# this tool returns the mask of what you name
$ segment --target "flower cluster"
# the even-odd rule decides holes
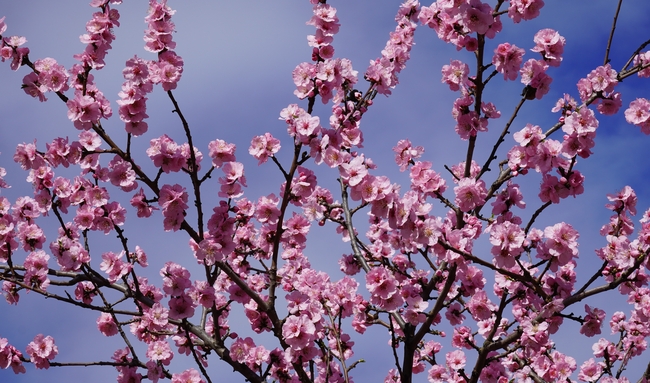
[[[196,304],[192,299],[186,290],[191,289],[192,285],[189,271],[183,267],[173,262],[167,262],[159,274],[163,277],[163,290],[166,294],[171,296],[169,303],[169,318],[174,319],[180,319],[189,318],[194,315]]]
[[[7,26],[5,22],[5,16],[0,19],[0,61],[11,60],[10,66],[12,70],[17,70],[23,63],[23,58],[29,54],[29,48],[20,46],[24,45],[27,41],[26,37],[16,36],[5,37],[1,36],[7,31]]]
[[[293,71],[293,78],[296,89],[293,93],[299,98],[314,97],[319,94],[324,105],[333,99],[335,105],[340,103],[345,96],[347,90],[357,82],[357,71],[353,70],[350,60],[337,58],[333,59],[334,51],[332,44],[334,35],[338,33],[339,25],[335,8],[328,4],[319,2],[314,5],[312,18],[306,24],[315,26],[316,34],[308,36],[308,44],[313,47],[312,59],[315,63],[302,62]]]
[[[541,54],[543,59],[548,65],[556,67],[560,65],[564,51],[564,47],[566,42],[565,38],[556,31],[552,29],[541,29],[536,33],[533,40],[536,44],[534,48],[530,49],[534,52],[537,52]]]
[[[445,179],[424,156],[424,148],[404,138],[393,149],[396,163],[410,186],[405,190],[382,174],[363,148],[361,120],[376,93],[390,94],[410,55],[417,20],[433,28],[441,39],[469,52],[485,52],[485,37],[492,38],[503,28],[499,16],[506,13],[479,0],[441,0],[422,8],[417,0],[405,0],[397,11],[397,29],[364,76],[371,86],[365,95],[354,88],[358,77],[349,60],[334,58],[333,37],[340,29],[336,10],[323,0],[312,0],[314,34],[308,37],[313,62],[301,64],[292,72],[298,99],[309,98],[307,110],[293,103],[280,111],[296,155],[287,168],[278,156],[281,140],[267,133],[253,138],[248,152],[263,165],[270,157],[284,178],[274,191],[253,199],[243,196],[247,181],[234,144],[216,138],[206,145],[212,166],[200,175],[203,154],[190,144],[189,126],[182,120],[188,143],[177,143],[165,134],[151,140],[146,152],[157,172],[150,178],[131,152],[131,137],[147,132],[147,96],[159,82],[183,117],[172,95],[183,70],[183,60],[174,53],[172,14],[165,0],[149,0],[145,49],[157,54],[157,62],[134,57],[127,61],[119,102],[119,117],[126,125],[128,147],[121,149],[98,122],[112,113],[90,72],[102,68],[119,15],[108,6],[120,0],[93,0],[91,5],[101,8],[87,25],[86,50],[69,72],[50,58],[37,60],[25,84],[27,93],[44,99],[44,92],[74,89],[74,97],[67,100],[69,116],[81,133],[76,141],[56,137],[42,152],[33,144],[19,144],[13,159],[28,171],[35,194],[11,202],[0,196],[0,263],[6,263],[2,290],[9,303],[18,303],[20,290],[56,296],[59,300],[100,310],[96,329],[105,336],[124,335],[125,329],[144,344],[140,357],[132,346],[115,351],[112,359],[121,382],[168,379],[173,383],[203,383],[204,368],[215,354],[251,381],[350,382],[354,344],[343,323],[346,318],[359,334],[376,323],[389,329],[390,347],[407,349],[404,366],[389,370],[385,382],[402,381],[402,374],[426,374],[430,382],[465,382],[468,365],[487,343],[498,347],[481,356],[471,379],[487,382],[524,381],[567,381],[579,367],[574,359],[556,350],[552,338],[566,319],[581,323],[580,332],[590,337],[601,333],[606,314],[587,304],[583,316],[562,312],[594,291],[577,287],[578,232],[564,221],[541,229],[531,226],[539,213],[551,204],[583,192],[584,177],[575,167],[577,158],[589,158],[599,122],[588,105],[596,103],[601,114],[617,113],[622,102],[614,87],[624,78],[608,64],[595,69],[577,84],[583,106],[566,94],[552,110],[561,113],[558,123],[546,133],[531,123],[514,133],[515,143],[491,184],[487,183],[511,121],[483,167],[473,153],[476,136],[501,114],[483,91],[490,81],[518,79],[526,86],[522,102],[545,96],[551,81],[546,70],[561,63],[565,40],[556,32],[546,28],[535,35],[533,51],[542,57],[523,62],[524,50],[507,42],[496,46],[491,62],[480,63],[473,77],[468,64],[454,59],[442,68],[442,82],[459,94],[451,109],[459,138],[469,141],[467,159],[448,168],[454,186],[452,199]],[[650,328],[649,288],[650,210],[645,213],[635,239],[631,215],[636,214],[637,195],[628,187],[608,197],[613,215],[600,231],[608,243],[596,253],[603,265],[588,285],[603,277],[606,289],[619,289],[633,308],[629,316],[617,311],[608,324],[621,338],[616,344],[600,338],[594,346],[594,358],[582,364],[577,377],[586,381],[607,380],[615,362],[623,364],[646,349]],[[129,201],[139,217],[148,217],[161,208],[164,231],[184,231],[202,278],[172,260],[161,267],[159,287],[138,273],[136,266],[147,267],[147,255],[125,235],[126,210],[108,194],[111,187],[131,193],[142,185]],[[353,249],[338,261],[345,276],[337,281],[312,267],[306,251],[308,236],[316,226],[330,224]],[[26,347],[29,360],[0,337],[0,367],[24,373],[23,361],[47,369],[58,350],[52,338],[39,335]],[[526,208],[521,188],[511,180],[533,169],[541,174],[540,208],[526,226],[513,207]],[[123,250],[103,252],[96,271],[86,241],[90,232],[116,233]],[[544,4],[542,0],[511,0],[507,13],[515,22],[535,18]],[[342,202],[318,181],[307,161],[330,166],[337,174]],[[12,67],[27,63],[23,38],[2,38],[1,58],[13,60]],[[650,132],[650,101],[637,98],[625,114],[628,121]],[[60,224],[48,247],[59,268],[50,267],[46,236],[36,220],[52,212]],[[192,357],[201,370],[169,371],[174,357]],[[334,100],[328,126],[313,110],[318,95],[324,103]],[[245,331],[275,337],[276,348],[270,348],[238,332],[242,324]],[[448,351],[431,337],[447,335],[436,327],[445,320],[451,327]],[[489,235],[492,257],[483,258],[472,247]],[[79,165],[80,173],[71,179],[54,173],[57,167]],[[364,208],[368,216],[364,238],[353,221]],[[75,285],[74,295],[56,295],[56,287]],[[228,316],[237,306],[246,317],[237,324]],[[645,53],[638,55],[634,65],[643,66],[650,61]],[[15,253],[19,248],[28,254],[19,266]],[[190,188],[174,181],[184,175],[191,179]],[[491,295],[485,270],[494,272]],[[365,281],[366,295],[358,294],[359,280]],[[4,169],[0,168],[0,187],[6,187]],[[221,199],[209,208],[207,196]],[[491,215],[482,210],[491,199]],[[562,140],[549,138],[561,129]],[[188,213],[191,194],[196,209]],[[7,29],[0,18],[0,35]]]
[[[385,47],[382,51],[382,57],[370,61],[370,65],[366,71],[364,78],[374,83],[375,89],[379,94],[390,95],[392,89],[399,83],[397,75],[405,68],[407,62],[410,58],[410,51],[414,43],[413,38],[415,30],[417,26],[417,20],[420,9],[419,1],[415,0],[405,0],[400,7],[395,19],[398,24],[394,32],[391,32],[390,37]]]
[[[130,162],[126,161],[117,154],[108,164],[108,177],[112,185],[119,187],[123,191],[128,192],[137,188],[138,184],[136,181],[136,174]]]
[[[633,62],[635,67],[639,67],[640,69],[638,73],[637,73],[639,77],[650,77],[650,51],[646,51],[638,54],[634,58]]]
[[[572,169],[567,158],[572,158],[577,155],[586,158],[592,153],[588,150],[593,146],[593,140],[598,122],[589,108],[582,108],[579,112],[573,113],[567,118],[568,122],[563,128],[566,133],[563,143],[545,137],[540,127],[529,124],[522,130],[514,134],[514,138],[520,144],[511,149],[508,154],[508,163],[512,172],[525,173],[529,169],[533,169],[543,174],[543,178],[540,195],[543,202],[551,201],[557,204],[561,198],[565,198],[570,195],[574,196],[582,193],[584,178],[579,171]],[[561,178],[549,174],[555,168]]]
[[[112,30],[114,26],[119,26],[119,12],[115,9],[111,9],[108,1],[93,1],[90,6],[101,8],[101,12],[95,12],[92,19],[86,25],[86,34],[80,36],[81,43],[86,44],[86,48],[83,53],[73,56],[87,68],[99,69],[103,68],[105,64],[104,59],[111,48],[111,44],[115,37]],[[121,0],[111,0],[110,3],[121,3]]]
[[[93,1],[92,6],[99,7],[102,11],[93,13],[93,19],[87,23],[86,28],[88,33],[80,36],[81,42],[87,45],[84,52],[73,57],[81,64],[75,64],[71,70],[72,86],[74,90],[74,97],[67,100],[68,117],[77,129],[88,130],[99,123],[100,118],[108,118],[113,114],[109,102],[94,83],[94,76],[90,73],[91,69],[101,70],[105,64],[104,60],[114,38],[113,27],[119,25],[119,14],[117,10],[111,8],[108,1]],[[119,3],[119,0],[111,0],[110,3]]]
[[[25,270],[24,279],[27,284],[36,289],[44,290],[49,286],[50,282],[47,276],[48,270],[48,261],[50,257],[48,254],[41,250],[37,250],[30,253],[27,257],[24,263]],[[43,242],[45,238],[40,231],[40,238]]]
[[[10,212],[11,205],[8,199],[4,197],[0,197],[0,241],[2,244],[0,247],[0,262],[6,262],[13,251],[15,251],[18,247],[18,243],[15,238],[16,234],[15,230],[16,220]]]
[[[54,343],[54,339],[50,336],[46,337],[39,333],[34,339],[34,340],[27,345],[26,351],[35,367],[41,369],[46,369],[50,367],[50,362],[58,353],[58,348]]]
[[[249,154],[258,160],[258,165],[265,163],[269,158],[274,156],[280,149],[280,141],[269,133],[265,133],[264,135],[257,136],[252,139],[251,144],[249,148]]]
[[[181,169],[190,170],[189,164],[191,157],[190,149],[188,143],[178,144],[165,134],[162,137],[150,140],[150,146],[146,152],[149,157],[153,162],[155,166],[161,169],[166,173],[172,173],[181,171]],[[195,148],[194,149],[195,166],[200,170],[200,163],[202,159],[202,153]]]
[[[175,30],[175,26],[171,19],[176,11],[171,9],[167,4],[166,0],[159,1],[154,0],[150,0],[148,13],[145,19],[148,27],[145,33],[144,41],[145,41],[145,50],[156,53],[176,48],[176,44],[173,40],[172,34]]]
[[[395,157],[395,161],[398,165],[400,167],[400,171],[405,171],[409,165],[414,164],[414,159],[419,158],[424,151],[424,147],[420,146],[413,147],[409,139],[404,140],[400,140],[397,144],[392,150],[396,153]]]
[[[508,10],[508,15],[515,23],[519,23],[522,20],[531,20],[539,16],[541,8],[545,5],[543,0],[511,0]]]
[[[22,362],[23,354],[13,346],[9,344],[7,338],[0,338],[0,368],[5,369],[11,367],[15,374],[21,373],[25,373],[26,370]]]
[[[468,212],[476,207],[482,206],[485,202],[485,197],[487,196],[487,192],[484,181],[469,177],[459,179],[458,185],[454,188],[455,198],[455,202],[462,212]]]
[[[148,118],[146,111],[146,103],[147,99],[146,94],[151,92],[153,87],[149,79],[149,71],[148,67],[153,64],[135,56],[126,62],[126,68],[122,70],[125,80],[126,80],[122,86],[122,90],[119,94],[120,98],[117,102],[119,106],[118,110],[120,118],[125,124],[125,130],[129,133],[138,136],[143,134],[148,130],[148,126],[144,119]]]
[[[132,267],[131,263],[123,261],[124,253],[123,251],[118,254],[111,252],[106,252],[101,255],[103,260],[100,265],[100,269],[105,272],[108,276],[108,282],[114,283],[123,277],[131,271]]]
[[[625,117],[627,122],[634,125],[639,126],[644,134],[649,135],[650,133],[650,101],[644,98],[638,98],[631,102],[629,106],[625,111]]]
[[[119,14],[117,10],[111,8],[108,1],[92,1],[91,6],[102,8],[100,12],[95,12],[92,19],[86,25],[87,33],[79,37],[81,42],[87,45],[84,53],[73,55],[80,64],[75,64],[71,70],[72,86],[74,90],[74,97],[67,100],[68,112],[68,117],[77,129],[88,130],[94,125],[99,123],[100,118],[109,118],[112,114],[110,103],[94,83],[94,77],[90,73],[91,69],[102,69],[105,64],[104,60],[114,38],[113,27],[119,25]],[[121,1],[111,0],[110,3],[118,3]]]
[[[221,185],[220,191],[218,195],[225,198],[235,198],[243,196],[243,191],[242,187],[246,187],[246,179],[244,175],[244,165],[239,162],[231,161],[223,164],[222,169],[224,173],[224,177],[220,177],[218,180]]]
[[[305,144],[309,144],[311,140],[322,129],[320,125],[320,119],[316,116],[312,116],[296,104],[291,104],[280,112],[280,119],[285,121],[287,124],[287,131],[290,136],[295,137],[297,141]]]
[[[492,6],[479,0],[459,0],[457,1],[439,1],[435,2],[429,7],[422,7],[419,13],[418,18],[421,23],[435,30],[439,37],[442,41],[454,44],[459,50],[463,48],[471,52],[475,51],[478,47],[478,41],[476,37],[472,36],[473,32],[491,39],[503,28],[499,16],[494,17]]]
[[[175,231],[179,230],[184,221],[185,211],[188,207],[187,203],[188,199],[188,196],[185,188],[178,184],[171,185],[166,184],[161,187],[158,202],[162,210],[164,218],[163,224],[166,231],[172,230]]]
[[[167,4],[166,0],[159,1],[155,0],[149,0],[149,11],[145,19],[148,26],[144,37],[146,50],[158,54],[158,61],[150,63],[149,68],[150,75],[149,80],[154,84],[162,83],[163,90],[167,91],[175,89],[183,71],[183,60],[173,50],[177,44],[173,41],[172,35],[175,29],[175,24],[171,21],[171,17],[176,13]]]
[[[68,82],[69,75],[66,69],[52,58],[38,59],[34,63],[35,71],[30,73],[23,78],[23,89],[27,94],[37,98],[41,101],[46,101],[44,93],[48,91],[59,92],[63,92],[69,89]]]
[[[505,80],[515,80],[521,67],[522,62],[525,51],[521,48],[507,42],[498,45],[494,52],[492,62],[495,66],[495,68],[498,72],[503,74]]]
[[[521,81],[526,87],[524,95],[528,99],[541,99],[550,89],[550,84],[553,80],[546,72],[549,66],[544,60],[529,59],[523,66],[520,71],[521,77]]]
[[[313,15],[306,25],[313,25],[316,29],[315,35],[307,35],[309,46],[313,47],[312,60],[317,62],[332,58],[334,53],[334,49],[331,44],[333,41],[333,37],[339,30],[340,25],[338,17],[336,15],[336,9],[328,4],[317,2],[313,8]]]
[[[544,233],[544,240],[537,245],[537,256],[542,259],[550,260],[550,270],[555,271],[572,261],[573,259],[578,257],[578,244],[577,240],[579,236],[577,231],[569,224],[563,222],[545,228]]]
[[[610,64],[597,67],[588,74],[586,78],[579,80],[578,85],[579,94],[582,101],[586,102],[595,95],[597,98],[593,101],[597,105],[597,109],[601,114],[610,115],[616,114],[622,105],[621,96],[619,92],[614,92],[614,88],[618,83],[618,75],[616,71],[611,68]]]

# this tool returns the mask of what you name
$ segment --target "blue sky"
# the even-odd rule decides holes
[[[293,96],[292,68],[312,56],[306,38],[314,29],[304,24],[311,16],[311,6],[307,0],[227,2],[203,0],[184,1],[168,0],[175,13],[177,52],[184,59],[186,68],[175,95],[189,121],[200,150],[207,155],[206,142],[218,138],[237,144],[238,159],[246,164],[249,200],[278,190],[281,175],[270,164],[260,167],[246,154],[251,138],[267,131],[282,139],[285,149],[289,147],[284,123],[278,120],[279,111],[292,102],[307,106]],[[465,159],[465,142],[458,140],[450,113],[455,94],[440,82],[440,67],[453,59],[468,59],[468,54],[442,44],[428,27],[418,27],[410,61],[391,97],[378,96],[362,123],[366,153],[379,167],[376,174],[386,174],[399,183],[407,180],[394,164],[392,148],[399,139],[407,138],[426,149],[423,158],[433,162],[436,170],[446,175],[442,165],[453,165]],[[605,244],[597,231],[608,219],[605,196],[629,184],[638,192],[640,213],[650,206],[647,138],[620,117],[601,118],[593,156],[577,165],[586,177],[585,194],[552,207],[537,221],[539,229],[562,220],[571,223],[581,234],[578,273],[592,271],[599,265],[593,250]],[[551,69],[551,92],[543,100],[526,103],[512,129],[518,130],[528,122],[549,128],[559,117],[549,110],[565,91],[577,98],[576,81],[602,62],[609,29],[616,2],[605,0],[548,1],[539,19],[515,25],[503,17],[504,32],[491,42],[490,51],[506,40],[528,50],[524,58],[537,57],[530,50],[534,33],[541,28],[556,28],[568,41],[563,66]],[[54,335],[60,351],[57,361],[84,361],[108,358],[119,345],[118,339],[104,338],[95,329],[96,314],[71,309],[29,294],[22,294],[20,305],[0,308],[0,334],[21,350],[38,333]],[[31,192],[24,180],[27,174],[11,161],[16,144],[37,140],[41,148],[58,135],[75,138],[78,132],[66,117],[66,106],[54,97],[42,104],[19,90],[26,67],[14,73],[5,62],[0,68],[0,166],[5,167],[12,188],[0,191],[11,200]],[[93,11],[84,0],[51,1],[28,0],[5,2],[0,8],[0,17],[6,16],[7,35],[26,35],[31,59],[53,57],[68,68],[74,63],[72,55],[84,49],[78,39]],[[370,59],[377,58],[395,24],[394,17],[399,1],[330,1],[337,8],[342,27],[334,42],[337,57],[350,58],[361,79]],[[97,83],[116,110],[124,62],[135,54],[151,60],[155,57],[143,49],[144,18],[148,2],[131,0],[117,7],[122,17],[105,69],[95,73]],[[164,232],[159,218],[126,221],[130,242],[141,244],[151,258],[148,274],[153,280],[164,262],[171,259],[182,263],[190,257],[186,236]],[[645,0],[632,0],[624,3],[611,54],[613,68],[619,69],[638,45],[650,37],[650,4]],[[159,88],[149,97],[150,132],[133,143],[142,155],[143,169],[153,169],[144,153],[150,139],[165,133],[181,142],[182,129],[165,94]],[[392,363],[385,332],[378,331],[357,339],[356,357],[368,360],[355,371],[358,381],[379,381],[385,374],[384,367]],[[77,368],[51,369],[44,373],[29,367],[26,376],[0,370],[2,382],[69,381],[114,382],[114,369]],[[341,277],[335,261],[350,249],[337,239],[330,224],[309,238],[308,254],[314,267],[332,272],[334,278]],[[508,117],[519,99],[521,83],[494,81],[486,96]],[[581,362],[590,356],[592,340],[577,336],[577,327],[568,330],[557,346]],[[648,92],[647,80],[634,77],[619,85],[624,105]],[[532,175],[521,181],[529,208],[522,215],[527,218],[539,204],[537,197],[540,176]],[[492,124],[489,132],[479,137],[477,159],[483,162],[502,126],[505,117]],[[91,244],[97,253],[117,247],[113,236],[96,235]],[[123,124],[115,116],[103,126],[123,143]],[[242,381],[230,369],[213,361],[220,381]],[[318,168],[319,183],[335,187],[336,174],[332,169]],[[591,301],[587,303],[608,309],[609,314],[624,305]],[[329,106],[317,105],[316,112],[324,123],[328,118]],[[624,302],[621,296],[610,293],[609,298]],[[433,210],[442,215],[445,211],[437,204]],[[505,150],[514,143],[509,136]],[[287,159],[286,149],[278,157]],[[582,314],[582,303],[574,311]],[[177,363],[179,372],[187,366]]]

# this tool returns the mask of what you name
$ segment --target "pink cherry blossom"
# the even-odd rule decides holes
[[[628,108],[625,112],[625,117],[627,122],[631,124],[636,125],[640,127],[642,132],[646,134],[650,134],[650,101],[644,98],[638,98],[631,102]]]
[[[486,3],[478,1],[469,1],[461,10],[463,17],[462,22],[469,33],[486,34],[495,20],[492,15],[493,11],[491,7]]]
[[[163,289],[166,294],[174,296],[178,296],[184,294],[185,290],[191,287],[190,275],[189,271],[180,265],[172,262],[167,262],[164,268],[160,270],[160,274],[163,278]]]
[[[122,260],[123,255],[124,257],[124,252],[120,252],[118,255],[112,252],[104,252],[102,256],[103,261],[100,266],[101,270],[108,274],[108,280],[111,282],[115,282],[124,276],[131,271],[132,265],[129,263]]]
[[[112,315],[108,313],[102,313],[97,320],[97,325],[100,332],[105,336],[112,336],[118,334],[118,329],[117,325],[114,321]]]
[[[587,382],[596,382],[602,375],[602,370],[603,366],[599,363],[598,363],[592,358],[587,361],[581,365],[580,370],[578,377],[581,380]]]
[[[27,372],[22,362],[23,354],[13,346],[9,344],[7,338],[0,338],[0,368],[5,369],[11,367],[15,374],[23,373]]]
[[[611,93],[614,89],[614,87],[618,84],[617,75],[616,71],[612,69],[610,64],[606,64],[606,65],[598,67],[588,74],[587,79],[590,81],[592,90],[595,92],[600,92]]]
[[[165,365],[169,365],[174,355],[168,342],[163,340],[160,340],[149,343],[147,350],[146,355],[150,360],[154,361],[158,361]]]
[[[446,359],[447,365],[450,369],[455,370],[459,370],[464,368],[466,364],[466,358],[464,352],[460,350],[455,350],[446,354]]]
[[[512,0],[509,7],[508,12],[508,16],[513,19],[514,23],[518,23],[522,20],[530,20],[535,18],[539,16],[540,10],[544,5],[544,0]]]
[[[502,43],[495,49],[493,59],[492,57],[492,62],[495,66],[495,68],[498,72],[503,74],[505,80],[514,80],[517,78],[521,65],[523,56],[526,52],[522,49],[508,43]]]
[[[468,79],[469,71],[469,66],[465,63],[461,61],[457,60],[451,60],[450,64],[442,66],[442,82],[449,86],[450,90],[454,91],[458,91],[462,88],[468,88],[470,83]]]
[[[171,383],[206,383],[201,377],[199,372],[194,369],[189,369],[179,374],[172,374]]]
[[[58,354],[58,348],[54,343],[54,339],[50,336],[43,336],[42,334],[38,334],[34,339],[34,340],[27,345],[26,351],[36,368],[43,369],[48,369],[50,365],[50,361]]]
[[[536,33],[534,38],[535,46],[531,51],[540,53],[547,64],[555,67],[559,66],[562,60],[562,55],[564,52],[564,48],[566,41],[556,30],[546,28],[541,30]]]
[[[183,319],[190,318],[194,316],[196,304],[194,302],[191,297],[186,294],[181,294],[181,295],[172,297],[169,301],[169,318],[178,320]]]
[[[548,93],[552,78],[548,75],[546,73],[548,66],[544,61],[539,60],[529,59],[523,66],[520,71],[521,77],[521,82],[531,90],[525,94],[528,99],[541,99],[544,95]]]
[[[552,259],[551,266],[551,271],[556,271],[558,266],[562,266],[568,263],[578,256],[578,244],[577,240],[579,236],[578,232],[569,224],[563,222],[545,228],[544,233],[546,240],[537,247],[539,257],[543,259]]]
[[[222,140],[219,139],[212,141],[208,144],[209,151],[209,155],[213,162],[212,162],[214,167],[219,168],[221,167],[223,163],[235,161],[235,155],[234,155],[236,147],[234,144],[229,144]]]
[[[77,284],[75,291],[75,298],[81,301],[86,304],[91,304],[94,296],[96,296],[95,287],[91,282],[85,281]]]
[[[455,197],[455,202],[462,212],[468,212],[476,207],[481,206],[485,203],[485,198],[487,195],[487,191],[485,187],[485,183],[481,180],[477,180],[473,178],[462,178],[454,189]]]
[[[272,136],[270,133],[266,133],[263,135],[254,137],[249,148],[249,152],[252,156],[258,160],[258,165],[265,163],[268,159],[270,157],[274,156],[280,149],[280,141]]]
[[[92,125],[98,123],[101,116],[102,116],[101,107],[97,101],[91,97],[77,92],[74,98],[69,100],[67,103],[69,111],[68,112],[68,118],[73,121],[76,128],[80,130],[86,130],[91,129]]]
[[[39,250],[30,253],[25,260],[24,265],[25,269],[24,280],[27,284],[36,289],[43,290],[47,289],[50,283],[50,281],[47,276],[49,270],[48,267],[48,261],[50,257],[43,251]]]
[[[605,311],[595,308],[592,309],[589,305],[585,305],[585,310],[587,314],[584,319],[584,323],[579,332],[589,337],[602,333],[601,332],[602,321],[605,317]]]
[[[495,263],[498,267],[513,267],[515,264],[515,258],[523,252],[523,248],[525,236],[523,230],[517,225],[511,222],[507,221],[502,223],[494,224],[490,232],[490,241],[493,245],[491,252],[494,255]]]
[[[299,316],[291,315],[285,321],[282,327],[282,333],[285,340],[292,348],[299,350],[308,347],[311,342],[316,339],[316,329],[313,323],[304,315]]]
[[[378,93],[386,95],[390,95],[392,90],[398,83],[398,75],[401,70],[405,68],[407,62],[410,58],[410,51],[414,43],[413,38],[414,32],[417,26],[416,20],[420,7],[418,1],[405,1],[401,6],[396,17],[398,25],[393,33],[391,32],[390,38],[382,52],[382,57],[371,61],[364,77],[374,82]]]

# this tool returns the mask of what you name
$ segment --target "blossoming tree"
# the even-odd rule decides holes
[[[175,11],[163,0],[150,0],[144,46],[151,58],[133,57],[126,62],[116,113],[93,76],[104,67],[120,20],[119,0],[92,0],[95,10],[80,41],[86,46],[71,69],[29,50],[24,37],[10,35],[11,20],[0,19],[0,57],[11,69],[30,68],[23,80],[23,92],[42,101],[60,101],[72,125],[64,135],[78,131],[77,139],[57,138],[43,147],[33,143],[19,143],[12,158],[26,171],[33,190],[13,201],[0,195],[0,278],[7,303],[18,306],[25,291],[96,313],[96,329],[105,336],[122,339],[111,360],[70,362],[51,336],[38,333],[23,349],[0,331],[0,367],[21,374],[31,368],[101,365],[116,368],[117,382],[218,382],[213,365],[226,364],[249,382],[351,382],[361,361],[354,352],[372,327],[384,329],[392,364],[385,369],[385,382],[549,382],[553,381],[622,382],[650,380],[650,364],[628,377],[629,365],[645,351],[650,333],[650,292],[649,283],[650,210],[644,213],[635,231],[636,194],[629,186],[607,196],[612,214],[600,232],[607,244],[581,259],[599,264],[594,272],[578,280],[578,232],[570,223],[558,222],[539,228],[535,222],[550,206],[585,192],[580,164],[593,154],[599,115],[618,115],[650,135],[650,101],[642,97],[625,102],[617,84],[650,76],[650,52],[643,43],[615,68],[609,56],[621,0],[618,4],[603,61],[578,82],[575,97],[568,93],[555,104],[556,124],[544,127],[517,118],[522,107],[547,96],[552,82],[548,69],[561,66],[567,41],[559,32],[545,27],[533,35],[527,49],[499,39],[501,31],[540,16],[543,0],[439,0],[429,6],[408,0],[397,7],[396,26],[380,55],[360,76],[349,59],[336,56],[334,39],[340,27],[336,9],[324,0],[312,0],[311,58],[293,69],[296,101],[278,112],[289,136],[279,137],[263,131],[249,141],[248,154],[283,180],[255,199],[246,195],[243,154],[216,133],[210,142],[198,142],[175,94],[185,67],[173,37]],[[454,59],[442,67],[442,80],[456,96],[452,109],[456,132],[466,147],[461,164],[435,166],[424,158],[424,147],[403,138],[392,149],[397,167],[408,175],[403,186],[391,180],[365,152],[362,122],[379,95],[390,96],[408,62],[418,27],[474,57],[471,62]],[[158,273],[148,273],[148,254],[139,244],[139,228],[126,225],[127,220],[161,225],[166,232],[181,232],[188,243],[187,254],[168,258]],[[344,276],[312,267],[309,233],[318,225],[328,227],[350,246],[337,262]],[[177,143],[172,134],[153,135],[148,124],[147,103],[152,92],[164,92],[170,101],[183,138]],[[593,341],[592,357],[581,361],[557,348],[555,338],[564,326],[577,324],[584,339],[611,332]],[[500,119],[499,98],[490,99],[487,90],[497,82],[521,82],[521,95],[509,118]],[[626,313],[584,303],[611,290],[630,305]],[[525,195],[520,184],[540,173],[538,193]],[[118,241],[94,247],[93,231],[113,235]],[[319,103],[330,109],[326,123],[314,112]],[[175,362],[183,358],[194,366],[177,370]],[[323,168],[336,184],[316,178]],[[7,188],[5,168],[0,168],[0,187]],[[150,142],[145,152],[134,149],[142,139]],[[488,155],[479,159],[478,144],[486,146]],[[105,128],[119,119],[123,130]]]

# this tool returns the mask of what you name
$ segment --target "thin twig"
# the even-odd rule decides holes
[[[618,16],[621,8],[622,2],[624,0],[619,0],[616,11],[614,16],[612,25],[607,45],[603,64],[604,65],[608,64],[610,60],[609,59],[609,55],[617,22]]]

